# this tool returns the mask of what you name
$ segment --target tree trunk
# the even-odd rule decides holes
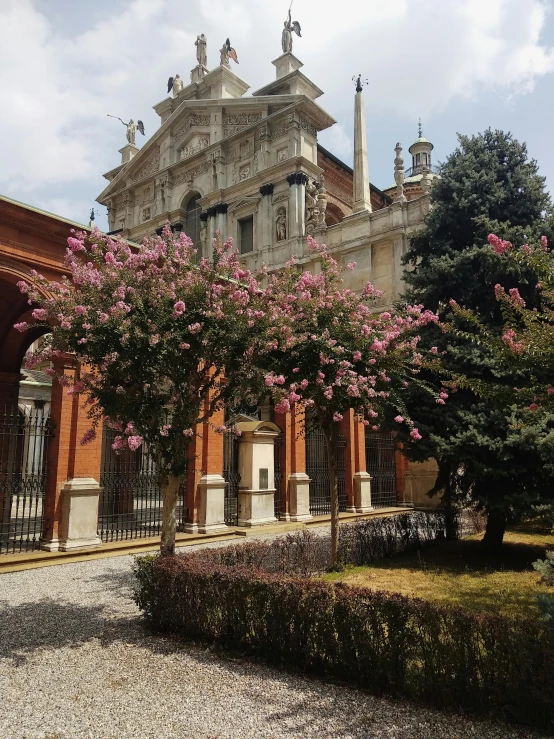
[[[160,553],[165,556],[174,554],[175,550],[176,524],[176,513],[179,489],[180,485],[180,478],[174,475],[170,475],[162,481],[163,505],[163,515]]]
[[[486,551],[491,554],[496,554],[500,552],[502,548],[503,539],[506,527],[506,515],[503,510],[493,509],[488,512],[487,524],[483,540],[483,546]]]
[[[323,428],[327,449],[330,480],[331,523],[331,566],[335,568],[338,564],[339,540],[339,509],[338,490],[337,467],[338,425],[333,421],[330,428]]]

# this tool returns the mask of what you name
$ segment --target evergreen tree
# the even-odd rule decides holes
[[[473,310],[492,331],[502,331],[503,317],[493,288],[498,282],[508,289],[517,286],[528,306],[533,307],[539,298],[533,268],[503,260],[489,245],[486,238],[491,231],[504,239],[520,244],[552,232],[552,205],[536,162],[528,159],[526,147],[508,133],[488,130],[474,137],[459,136],[459,146],[441,168],[441,178],[435,181],[431,197],[432,207],[423,230],[412,238],[405,258],[406,300],[421,304],[445,317],[450,300]],[[554,475],[551,445],[543,443],[554,427],[554,416],[542,415],[523,431],[514,420],[514,409],[509,405],[511,389],[526,383],[525,371],[507,366],[485,346],[430,326],[423,328],[421,347],[436,347],[448,371],[463,374],[484,385],[493,384],[506,386],[506,402],[499,395],[477,395],[471,390],[454,388],[446,405],[434,404],[414,387],[407,406],[424,439],[417,446],[405,435],[405,452],[414,462],[434,456],[440,469],[434,492],[440,492],[448,507],[455,495],[469,496],[489,514],[484,542],[492,551],[501,545],[508,517],[523,512],[543,496],[552,496]]]

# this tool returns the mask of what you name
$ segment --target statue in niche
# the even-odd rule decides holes
[[[277,241],[286,240],[287,236],[286,232],[287,230],[287,225],[286,210],[284,207],[280,207],[277,212],[276,225],[276,233]]]
[[[306,233],[312,233],[317,224],[319,212],[318,205],[318,189],[314,180],[308,180],[305,190],[305,217]]]
[[[196,55],[199,66],[203,67],[207,67],[207,38],[204,34],[200,34],[197,38],[195,42],[196,50]]]
[[[284,54],[292,52],[292,43],[293,45],[292,32],[296,33],[301,38],[301,28],[298,21],[291,21],[291,10],[289,7],[288,18],[284,23],[284,28],[282,34],[282,49]]]

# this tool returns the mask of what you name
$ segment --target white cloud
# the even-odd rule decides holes
[[[270,3],[251,0],[130,0],[117,4],[106,0],[102,20],[87,28],[85,3],[76,35],[68,38],[39,11],[39,0],[2,0],[0,4],[0,75],[3,99],[0,108],[0,189],[34,202],[53,202],[83,221],[82,207],[106,185],[99,175],[119,163],[117,151],[125,142],[122,124],[107,118],[106,113],[145,120],[148,136],[160,123],[151,106],[164,98],[167,77],[178,72],[186,79],[195,62],[193,41],[199,31],[208,34],[208,66],[217,66],[221,42],[229,35],[241,62],[234,70],[256,89],[269,81],[275,72],[269,61],[280,55],[280,35],[288,3]],[[554,49],[541,42],[548,7],[543,0],[425,0],[384,3],[380,0],[341,0],[319,0],[316,13],[312,0],[295,0],[292,16],[301,22],[303,38],[294,40],[294,52],[306,63],[303,71],[327,92],[318,102],[343,124],[325,135],[325,144],[348,161],[351,155],[352,75],[359,72],[371,79],[365,95],[368,114],[416,119],[420,112],[427,118],[459,99],[479,99],[496,94],[508,97],[530,92],[539,78],[554,71]],[[55,197],[48,189],[55,185]]]

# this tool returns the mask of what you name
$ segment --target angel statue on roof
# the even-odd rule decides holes
[[[301,28],[298,21],[291,21],[291,9],[289,6],[288,19],[284,23],[284,28],[282,34],[282,47],[283,53],[291,53],[293,40],[292,37],[292,32],[296,33],[301,38]]]
[[[135,140],[137,128],[144,137],[145,133],[143,121],[139,120],[135,123],[131,118],[128,123],[124,121],[119,117],[108,114],[107,113],[108,117],[112,117],[117,119],[121,121],[123,125],[127,128],[126,134],[128,143],[135,146]]]

